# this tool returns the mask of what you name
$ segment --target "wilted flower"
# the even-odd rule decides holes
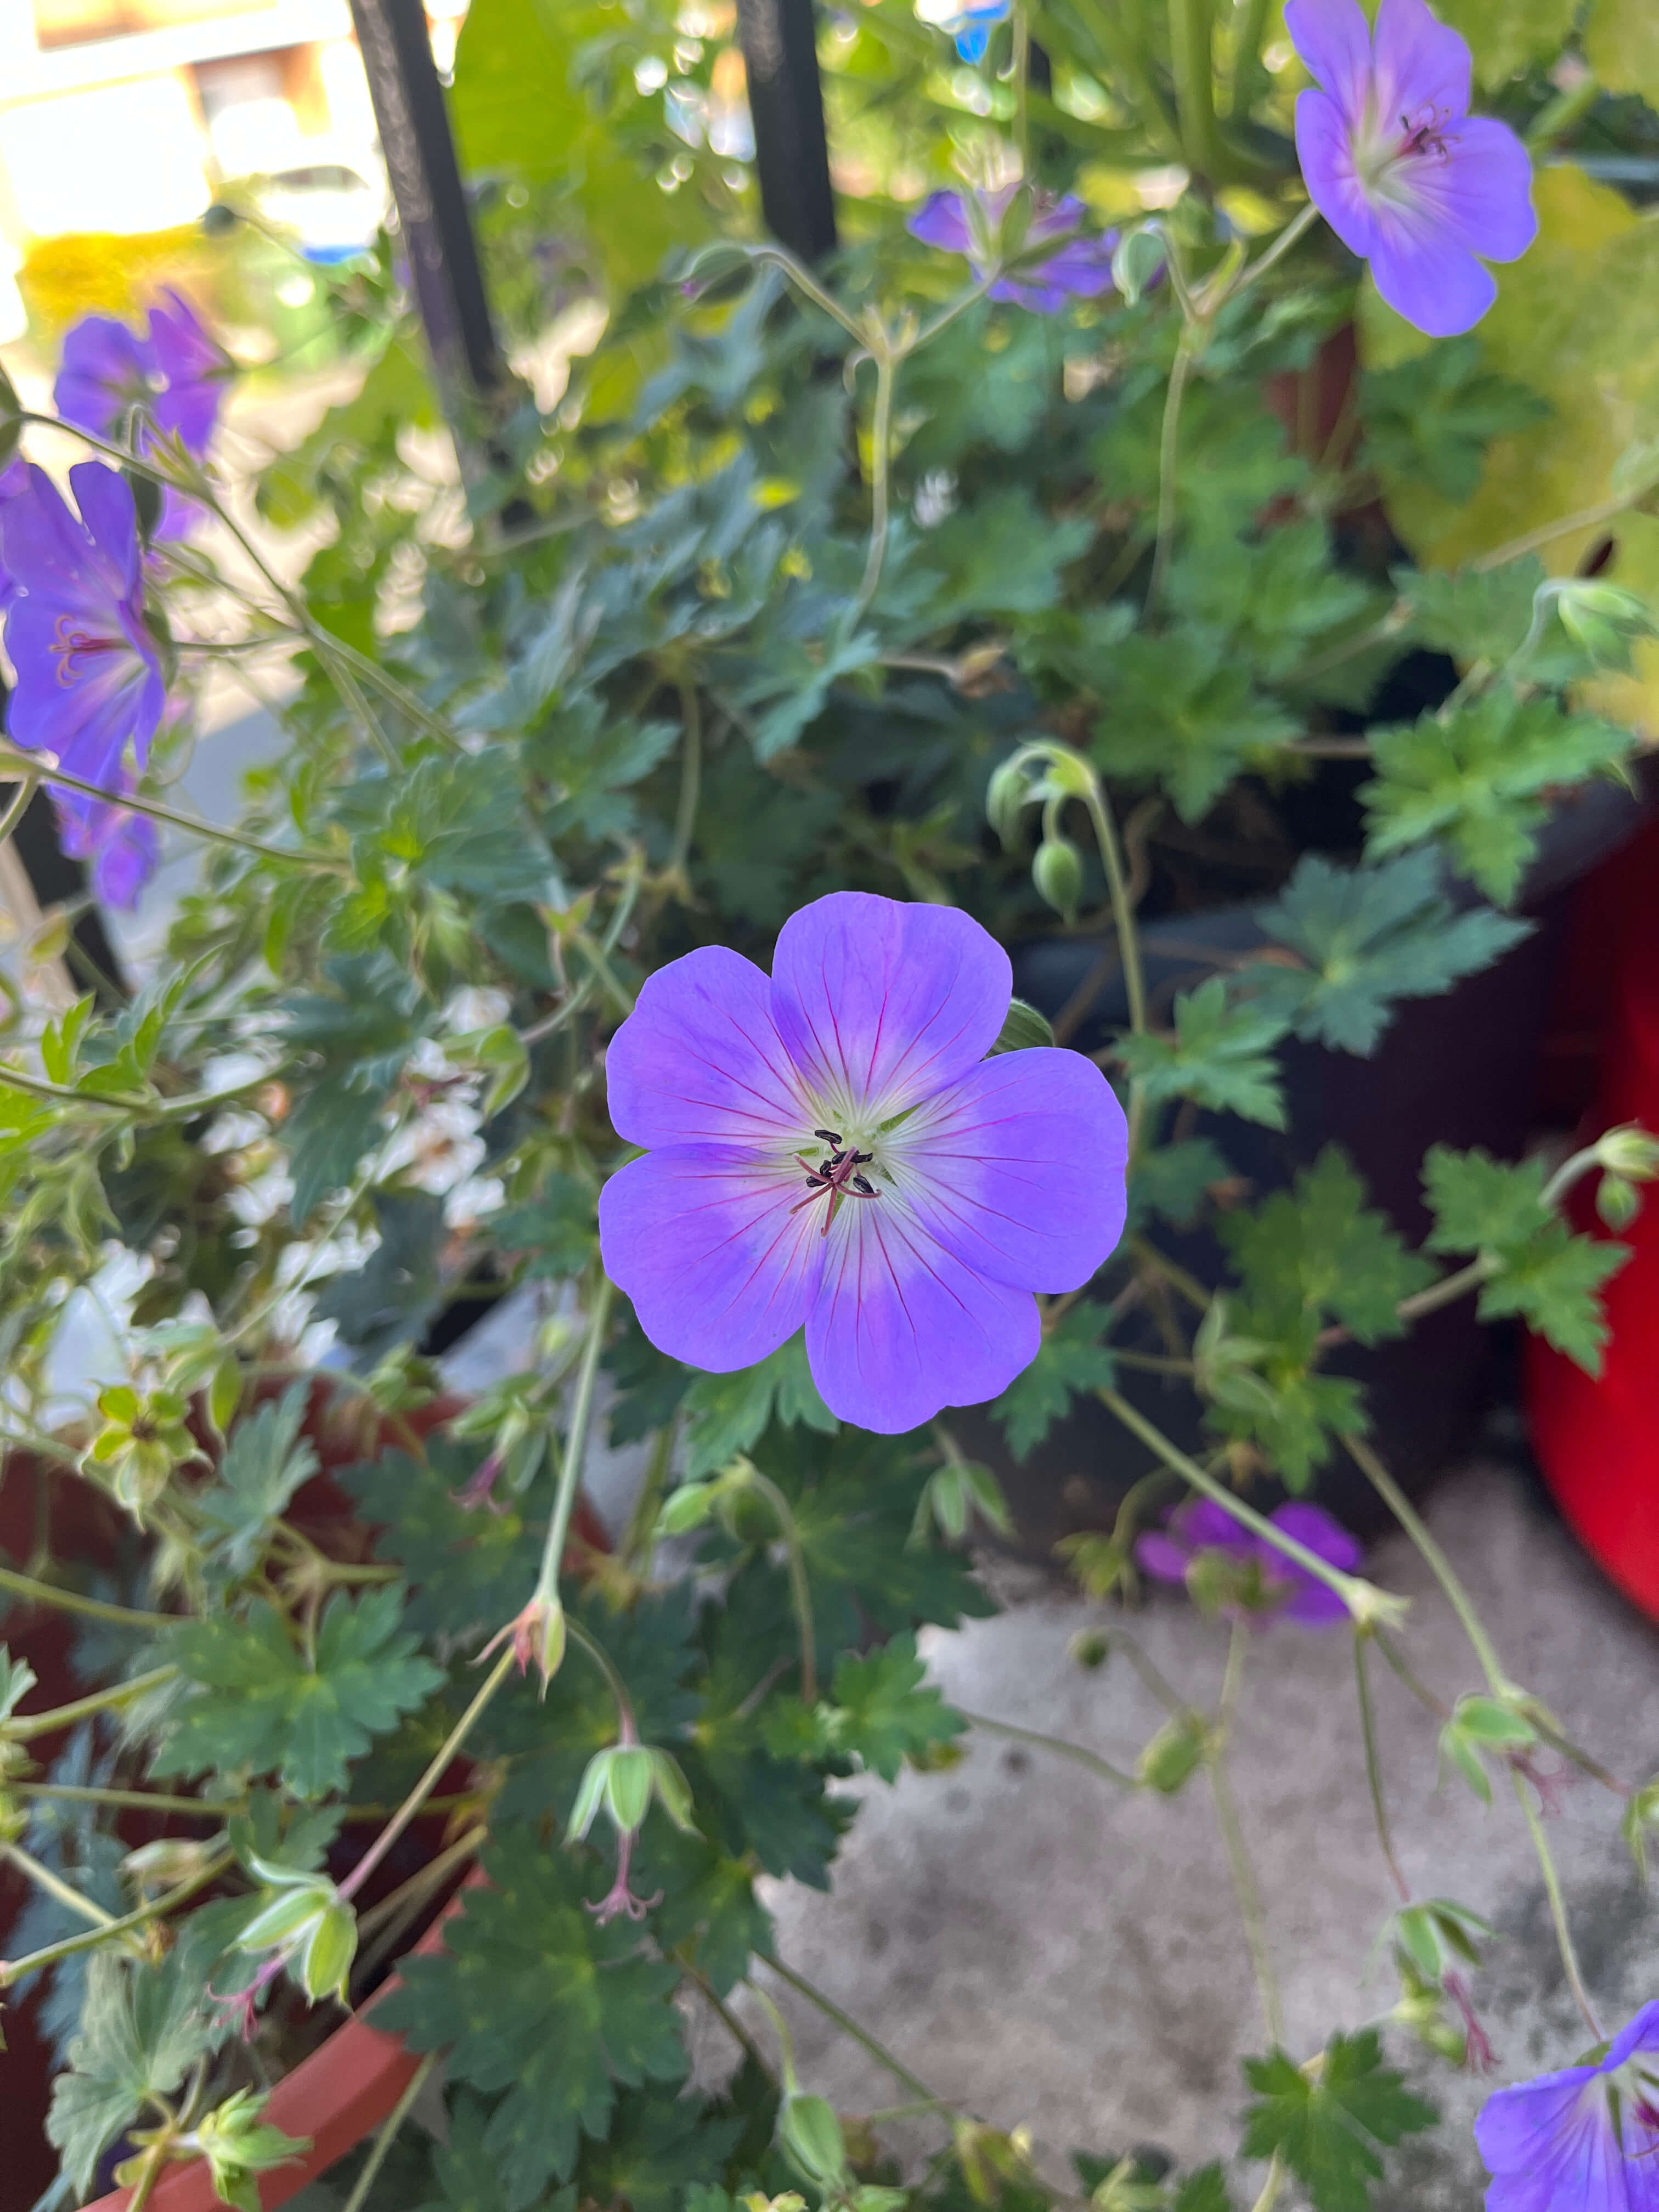
[[[671,1356],[713,1372],[734,1371],[767,1357],[805,1324],[810,1369],[827,1406],[842,1419],[885,1434],[911,1429],[950,1406],[996,1396],[1036,1354],[1042,1330],[1032,1291],[1080,1289],[1116,1245],[1125,1214],[1126,1121],[1095,1064],[1070,1051],[1037,1048],[986,1059],[1011,1004],[1009,958],[979,925],[958,910],[842,891],[795,914],[779,935],[771,980],[730,949],[702,947],[652,975],[608,1051],[611,1120],[626,1141],[654,1148],[614,1175],[599,1196],[602,1255],[652,1341]]]
[[[962,0],[916,0],[915,13],[920,20],[940,28],[953,39],[959,56],[964,61],[974,64],[984,58],[992,30],[1012,13],[1012,0],[986,0],[986,4],[962,4]]]
[[[1377,291],[1401,315],[1431,337],[1463,333],[1481,319],[1496,298],[1496,284],[1483,260],[1510,261],[1525,252],[1536,234],[1528,156],[1519,139],[1502,122],[1468,115],[1471,69],[1469,46],[1420,0],[1380,0],[1373,33],[1357,0],[1285,0],[1285,24],[1296,49],[1321,88],[1298,95],[1295,121],[1298,156],[1310,198],[1345,245],[1370,263]]]
[[[1595,2059],[1499,2090],[1488,2100],[1474,2126],[1477,2144],[1492,2179],[1486,2195],[1486,2212],[1651,2212],[1659,2203],[1659,2001],[1645,2004]]]
[[[1119,234],[1111,231],[1093,238],[1075,235],[1089,216],[1085,204],[1073,195],[1057,199],[1038,197],[1019,246],[1022,257],[1050,240],[1065,240],[1054,253],[1000,276],[989,288],[989,297],[1046,314],[1059,312],[1073,299],[1097,297],[1112,288],[1112,260]],[[933,193],[906,227],[921,242],[966,257],[981,280],[993,262],[988,255],[1018,187],[1013,185],[975,196],[972,205],[963,194],[947,191]]]
[[[6,647],[16,675],[7,726],[13,742],[30,750],[50,751],[65,771],[108,791],[118,791],[125,753],[131,744],[136,766],[142,768],[163,709],[165,692],[160,654],[144,619],[141,546],[131,491],[118,473],[100,463],[85,463],[69,472],[82,519],[74,518],[50,477],[31,466],[27,490],[0,504],[0,562],[12,581],[4,616]]]
[[[1245,1593],[1243,1609],[1315,1628],[1348,1620],[1349,1608],[1336,1593],[1209,1498],[1195,1498],[1177,1507],[1161,1530],[1146,1532],[1135,1541],[1135,1563],[1154,1580],[1188,1586],[1204,1572],[1205,1555],[1223,1555],[1223,1562],[1253,1571],[1260,1591]],[[1316,1504],[1292,1502],[1279,1506],[1267,1517],[1273,1525],[1332,1566],[1348,1573],[1358,1566],[1363,1555],[1358,1541]]]

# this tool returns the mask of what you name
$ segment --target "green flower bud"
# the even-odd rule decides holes
[[[1637,1124],[1625,1124],[1607,1131],[1597,1142],[1594,1151],[1600,1164],[1608,1173],[1638,1184],[1659,1177],[1659,1138]]]
[[[296,1950],[296,1960],[301,1983],[313,2002],[335,1995],[344,2000],[349,1976],[358,1942],[355,1911],[348,1903],[337,1902],[319,1914]]]
[[[653,1796],[674,1825],[689,1832],[694,1830],[691,1791],[681,1771],[667,1752],[629,1740],[607,1747],[590,1759],[571,1808],[568,1830],[574,1840],[585,1838],[602,1806],[619,1834],[632,1837],[642,1825]]]
[[[811,2094],[795,2092],[784,2098],[780,2114],[777,2136],[781,2147],[810,2179],[829,2188],[843,2184],[845,2178],[846,2153],[843,2130],[833,2108],[825,2099]]]
[[[1629,1226],[1639,1211],[1641,1203],[1640,1194],[1633,1184],[1620,1175],[1604,1174],[1598,1182],[1595,1200],[1597,1214],[1605,1225],[1617,1232]]]
[[[1206,1747],[1205,1726],[1201,1715],[1188,1711],[1173,1715],[1144,1747],[1137,1765],[1140,1782],[1160,1794],[1173,1795],[1179,1791],[1201,1763]]]
[[[1569,635],[1597,661],[1621,661],[1632,640],[1654,634],[1655,624],[1646,605],[1638,597],[1620,586],[1595,579],[1571,579],[1540,587],[1553,595],[1558,616]]]
[[[1031,796],[1030,782],[1024,767],[1014,758],[1002,763],[991,775],[986,793],[987,819],[1006,848],[1012,845],[1018,834],[1020,814]]]
[[[1621,1824],[1621,1833],[1634,1862],[1638,1874],[1644,1887],[1648,1879],[1647,1838],[1649,1830],[1659,1827],[1659,1777],[1632,1791]]]
[[[991,1050],[992,1055],[1012,1051],[1054,1045],[1054,1032],[1048,1020],[1035,1007],[1015,997]]]
[[[246,2087],[237,2091],[180,2140],[179,2148],[195,2150],[208,2161],[216,2196],[222,2203],[237,2208],[237,2212],[260,2212],[261,2198],[255,2176],[297,2160],[297,2154],[310,2147],[309,2139],[295,2139],[262,2118],[268,2096]]]
[[[716,1499],[716,1485],[707,1480],[682,1483],[665,1501],[659,1514],[654,1532],[659,1538],[680,1535],[702,1525],[713,1512]]]
[[[1142,225],[1126,233],[1113,255],[1112,275],[1115,288],[1126,304],[1133,307],[1164,268],[1167,252],[1162,234],[1156,226]]]
[[[1032,860],[1032,879],[1039,896],[1068,923],[1075,919],[1083,886],[1082,859],[1076,847],[1062,836],[1047,838],[1039,847]]]

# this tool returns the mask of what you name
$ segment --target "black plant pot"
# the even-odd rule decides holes
[[[1435,1141],[1516,1158],[1534,1125],[1545,1027],[1575,887],[1585,874],[1631,836],[1646,817],[1649,799],[1601,783],[1564,799],[1549,824],[1519,902],[1537,927],[1500,962],[1437,998],[1404,1002],[1370,1059],[1292,1042],[1281,1055],[1289,1114],[1282,1133],[1220,1116],[1200,1116],[1194,1133],[1210,1134],[1255,1197],[1283,1185],[1331,1142],[1349,1153],[1376,1205],[1414,1244],[1431,1225],[1421,1196],[1421,1159]],[[1417,1495],[1471,1439],[1491,1397],[1496,1343],[1468,1300],[1427,1316],[1406,1338],[1370,1349],[1341,1346],[1326,1364],[1365,1386],[1374,1445],[1408,1492]],[[996,1469],[1008,1495],[1020,1551],[1046,1559],[1061,1536],[1110,1525],[1127,1488],[1158,1463],[1097,1401],[1082,1397],[1024,1461],[1013,1462],[999,1430],[982,1413],[951,1416],[963,1443]],[[1155,1010],[1166,1011],[1173,994],[1266,942],[1252,908],[1231,906],[1151,921],[1141,934],[1149,997]],[[1052,938],[1014,948],[1014,990],[1053,1019],[1102,962],[1100,939]],[[1200,1407],[1185,1382],[1124,1368],[1118,1387],[1180,1444],[1190,1448],[1205,1437]],[[1386,1519],[1358,1472],[1340,1451],[1315,1481],[1320,1501],[1360,1535],[1378,1532]],[[1069,1040],[1086,1052],[1103,1045],[1128,1018],[1120,975],[1111,976]],[[1158,1237],[1162,1248],[1206,1285],[1224,1279],[1221,1249],[1208,1231]],[[1479,895],[1455,881],[1448,895],[1473,904]],[[1284,1494],[1264,1484],[1256,1502],[1270,1506]],[[1140,1350],[1166,1349],[1150,1325]]]

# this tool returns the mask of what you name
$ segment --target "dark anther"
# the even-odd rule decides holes
[[[840,1133],[824,1128],[816,1128],[813,1133],[815,1136],[836,1147],[840,1147],[843,1141]]]
[[[873,1154],[870,1152],[861,1152],[854,1151],[850,1156],[854,1164],[860,1164],[870,1162],[873,1158]]]
[[[853,1188],[863,1195],[872,1196],[877,1194],[872,1183],[864,1176],[859,1175],[852,1178]]]

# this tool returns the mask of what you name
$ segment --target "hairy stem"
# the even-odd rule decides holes
[[[681,783],[667,869],[671,878],[684,875],[695,832],[702,777],[702,730],[697,688],[690,679],[682,678],[678,686],[682,713]]]
[[[1367,1636],[1356,1632],[1353,1640],[1356,1685],[1366,1771],[1378,1841],[1385,1862],[1402,1903],[1409,1903],[1413,1893],[1398,1862],[1392,1840],[1376,1738],[1373,1705],[1367,1667]]]
[[[1160,434],[1158,489],[1154,547],[1144,612],[1148,617],[1155,611],[1164,586],[1173,546],[1176,517],[1176,483],[1180,420],[1185,394],[1197,349],[1191,325],[1183,325],[1167,388]]]
[[[1510,1694],[1513,1687],[1473,1603],[1449,1560],[1375,1452],[1363,1438],[1349,1435],[1343,1440],[1352,1456],[1383,1500],[1431,1570],[1462,1625],[1493,1694],[1501,1697]]]
[[[1115,1786],[1133,1790],[1139,1786],[1136,1778],[1085,1747],[1065,1739],[971,1712],[957,1705],[952,1708],[975,1729],[1038,1747],[1078,1764]]]
[[[245,1799],[215,1802],[155,1791],[51,1783],[13,1782],[6,1785],[11,1794],[24,1799],[60,1800],[161,1814],[193,1816],[219,1822],[244,1808]]]
[[[793,1607],[796,1615],[800,1643],[801,1696],[803,1703],[811,1705],[817,1698],[816,1640],[810,1589],[798,1525],[787,1498],[776,1485],[757,1469],[750,1469],[749,1480],[765,1497],[777,1519],[787,1554]]]
[[[301,866],[342,876],[350,873],[344,862],[334,857],[276,846],[234,830],[228,830],[136,793],[117,793],[75,776],[55,766],[49,768],[9,745],[0,745],[0,771],[33,775],[48,786],[65,788],[180,828],[193,835],[292,866]]]
[[[1530,1834],[1544,1881],[1560,1957],[1567,1982],[1586,2027],[1598,2043],[1605,2040],[1605,2033],[1585,1986],[1571,1933],[1559,1879],[1537,1808],[1528,1798],[1522,1776],[1511,1767],[1511,1781]]]
[[[398,2132],[438,2063],[440,2053],[433,2051],[423,2057],[386,2119],[343,2208],[343,2212],[362,2212],[380,2169]]]
[[[175,1679],[179,1668],[169,1663],[43,1713],[25,1715],[15,1714],[0,1725],[0,1738],[24,1742],[70,1727],[98,1712],[126,1705]]]
[[[945,2110],[955,2109],[933,2092],[870,2032],[861,2027],[822,1991],[792,1968],[765,1951],[757,1951],[755,1956],[852,2039],[915,2097]]]
[[[418,1813],[506,1679],[515,1661],[511,1645],[501,1654],[495,1666],[425,1770],[359,1863],[340,1886],[339,1895],[345,1899],[355,1895]]]
[[[1224,164],[1214,103],[1212,0],[1169,0],[1169,42],[1182,138],[1189,168],[1202,180],[1212,184],[1221,179]]]
[[[899,359],[885,347],[875,358],[877,380],[872,427],[872,526],[865,569],[855,604],[855,613],[861,616],[870,606],[878,586],[884,564],[890,526],[890,485],[892,408]]]
[[[1259,1887],[1234,1799],[1227,1765],[1227,1746],[1237,1713],[1249,1628],[1243,1620],[1233,1624],[1218,1715],[1205,1763],[1231,1877],[1239,1908],[1267,2033],[1272,2043],[1282,2047],[1285,2039],[1283,2009]]]
[[[88,1597],[7,1568],[0,1568],[0,1589],[27,1601],[135,1629],[152,1631],[172,1626],[174,1616],[128,1607]],[[0,1071],[1,1079],[11,1071]]]
[[[228,1849],[216,1855],[196,1872],[162,1897],[104,1925],[65,1939],[13,1960],[0,1960],[0,1990],[67,1956],[91,1949],[166,1916],[221,1876],[234,1862],[234,1854]]]
[[[614,1293],[609,1279],[600,1275],[592,1301],[587,1334],[577,1375],[569,1425],[565,1442],[554,1505],[532,1602],[556,1602],[560,1574],[568,1534],[583,1468],[598,1370]]]
[[[112,1927],[117,1917],[75,1889],[70,1884],[15,1843],[0,1847],[0,1854],[15,1866],[26,1877],[72,1913],[101,1929]]]

